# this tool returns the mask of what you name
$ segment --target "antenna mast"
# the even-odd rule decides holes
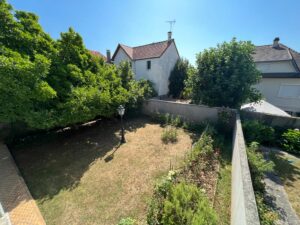
[[[172,32],[172,29],[174,25],[176,22],[175,18],[174,20],[167,21],[165,22],[169,23],[170,27],[170,32]]]

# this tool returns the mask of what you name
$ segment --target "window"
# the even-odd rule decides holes
[[[279,91],[278,96],[284,98],[300,98],[300,85],[286,84],[282,84],[280,87]]]
[[[151,68],[151,61],[147,61],[147,69],[150,70]]]

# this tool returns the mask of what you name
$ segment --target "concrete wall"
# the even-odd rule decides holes
[[[245,143],[240,119],[239,115],[237,114],[234,132],[233,137],[233,144],[232,167],[232,174],[231,207],[231,225],[260,225],[256,202],[253,188],[251,178],[248,162]]]
[[[214,122],[216,122],[218,118],[218,113],[221,108],[211,108],[206,106],[200,105],[189,104],[176,102],[167,101],[155,99],[146,100],[143,106],[143,112],[147,115],[151,115],[157,113],[168,113],[174,115],[178,115],[182,117],[184,119],[190,121],[197,122],[201,122],[206,120]]]
[[[287,117],[270,114],[254,112],[245,111],[241,111],[241,116],[245,119],[247,119],[258,120],[267,124],[274,127],[275,126],[281,127],[284,128],[296,128],[300,129],[300,117]]]
[[[295,69],[294,64],[293,66],[291,59],[290,61],[286,61],[268,62],[256,62],[257,69],[263,73],[275,73],[292,72],[297,72]]]
[[[267,101],[276,106],[286,111],[296,112],[300,112],[300,80],[299,78],[263,78],[259,84],[255,86],[263,95],[266,100]],[[299,85],[298,87],[299,91],[299,96],[297,97],[281,97],[279,93],[280,91],[280,87],[283,85]]]

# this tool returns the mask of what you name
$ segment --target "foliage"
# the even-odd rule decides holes
[[[184,81],[187,79],[189,66],[189,61],[185,59],[178,59],[169,77],[169,92],[168,94],[172,96],[174,98],[178,98],[182,97],[182,93],[184,89]]]
[[[221,106],[235,108],[239,108],[244,103],[248,101],[258,101],[261,97],[260,93],[252,86],[257,83],[258,83],[261,77],[260,73],[256,67],[251,54],[253,53],[254,47],[250,42],[236,41],[236,39],[232,39],[232,42],[220,44],[215,48],[211,48],[202,52],[197,55],[197,73],[188,79],[192,79],[188,82],[191,86],[191,97],[193,102],[197,104],[205,104],[211,106]]]
[[[258,151],[259,143],[253,141],[247,149],[247,153],[252,180],[256,198],[261,224],[265,225],[274,224],[277,218],[277,215],[267,203],[266,199],[265,198],[265,185],[263,181],[264,175],[266,172],[270,172],[274,170],[274,163],[271,161],[266,161],[261,153]]]
[[[209,205],[208,201],[202,192],[198,188],[197,186],[183,182],[171,187],[170,192],[163,204],[163,209],[162,224],[168,225],[175,224],[197,225],[206,224],[217,224],[217,218],[216,214],[213,210]]]
[[[194,145],[191,153],[189,157],[189,160],[192,161],[196,160],[199,156],[207,159],[212,157],[214,152],[213,144],[213,140],[211,136],[205,132],[204,132],[202,136],[199,139]],[[204,161],[209,161],[207,160],[206,160]]]
[[[197,70],[194,66],[190,65],[187,72],[187,76],[185,80],[184,81],[184,89],[182,93],[183,97],[183,98],[187,99],[191,99],[192,97],[193,80],[195,79],[195,76],[197,76]]]
[[[166,126],[168,127],[165,127],[161,136],[161,138],[162,142],[166,144],[170,142],[172,143],[177,142],[177,130],[176,128],[171,126]]]
[[[1,107],[0,112],[0,122],[26,124],[29,128],[40,129],[48,129],[81,123],[99,117],[113,117],[116,113],[116,109],[121,103],[128,108],[137,108],[145,98],[152,97],[155,93],[149,82],[132,80],[133,74],[128,64],[121,64],[120,68],[107,64],[99,57],[91,55],[84,45],[82,37],[71,28],[67,32],[61,33],[59,40],[53,40],[41,27],[35,14],[21,11],[16,11],[4,0],[0,0],[0,89],[1,93],[0,100]]]
[[[288,129],[287,131],[282,134],[282,145],[283,149],[289,152],[294,153],[300,154],[300,133],[299,129]]]
[[[121,219],[119,223],[117,224],[120,225],[135,225],[136,224],[136,220],[135,220],[130,217],[125,218]]]
[[[275,130],[273,127],[266,125],[263,123],[257,120],[244,120],[242,124],[245,137],[248,143],[250,143],[254,141],[262,144],[266,144],[270,145],[274,144],[276,135],[275,134]]]
[[[132,70],[131,65],[129,61],[122,61],[118,66],[119,71],[118,71],[122,81],[122,86],[127,89],[129,89],[128,88],[130,81],[132,81],[134,77],[134,74]]]

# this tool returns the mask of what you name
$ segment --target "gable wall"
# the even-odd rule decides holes
[[[179,58],[174,42],[173,42],[164,53],[160,58],[154,58],[150,59],[138,60],[134,61],[133,65],[133,69],[135,73],[136,77],[136,79],[147,79],[153,82],[155,88],[158,93],[158,95],[166,95],[168,92],[168,86],[169,82],[168,79],[171,71],[174,67],[176,62]],[[151,68],[149,71],[147,68],[147,61],[151,60]]]
[[[120,65],[118,64],[122,61],[126,61],[125,60],[131,61],[131,60],[122,48],[119,48],[119,49],[114,59],[114,64],[116,65]]]

